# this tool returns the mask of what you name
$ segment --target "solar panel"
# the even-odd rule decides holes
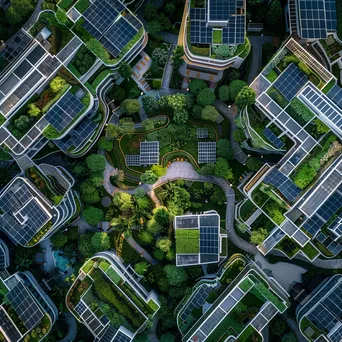
[[[114,339],[115,342],[130,342],[131,340],[131,338],[127,336],[127,335],[120,331],[119,330]]]
[[[48,77],[58,69],[61,64],[60,63],[57,58],[52,57],[52,56],[49,55],[39,64],[38,69],[44,76]]]
[[[27,186],[24,184],[23,184],[14,192],[16,196],[21,204],[24,204],[33,197]]]
[[[274,168],[268,173],[264,179],[265,184],[271,184],[275,186],[286,198],[289,202],[293,202],[300,193],[301,191],[290,179],[278,170],[279,169]]]
[[[209,254],[215,254],[217,255],[219,251],[219,240],[218,227],[200,227],[200,253]]]
[[[158,164],[159,162],[159,141],[145,141],[140,143],[140,159],[141,165],[151,165]]]
[[[81,101],[74,95],[70,92],[67,92],[45,115],[46,120],[58,131],[61,132],[68,126],[77,115],[84,107]]]
[[[0,208],[5,212],[14,212],[20,209],[21,207],[21,205],[11,189],[3,194],[0,199]]]
[[[39,44],[28,54],[28,55],[26,59],[33,65],[35,65],[46,53],[46,52],[43,47]]]
[[[199,227],[199,216],[197,215],[192,216],[190,215],[187,215],[183,216],[177,216],[175,219],[175,227],[179,229],[180,228],[195,228]]]
[[[342,325],[334,331],[329,337],[332,342],[338,342],[342,341]]]
[[[198,145],[198,163],[215,163],[216,161],[216,142],[199,142]]]
[[[190,8],[190,19],[191,23],[195,21],[205,21],[206,19],[206,9],[204,8]]]
[[[208,136],[208,129],[206,128],[197,128],[196,134],[197,138],[201,139],[203,138],[207,138]]]
[[[263,131],[263,133],[270,142],[278,149],[280,149],[285,145],[283,141],[282,141],[272,132],[270,128],[266,127]]]
[[[324,223],[317,215],[313,215],[311,218],[304,222],[303,227],[310,235],[315,236],[319,230],[323,227]]]
[[[338,321],[336,317],[326,308],[320,303],[312,310],[308,316],[308,319],[314,324],[321,330],[328,330],[328,331],[332,329]]]
[[[330,31],[336,30],[337,23],[336,4],[335,0],[326,0],[324,1],[325,5],[325,10],[326,20],[327,30]]]
[[[30,330],[34,328],[40,321],[44,316],[44,314],[37,304],[28,290],[22,282],[18,282],[7,294],[6,296],[11,305],[27,329]]]
[[[176,264],[180,266],[183,265],[191,265],[198,264],[199,262],[199,255],[197,254],[192,255],[188,254],[184,255],[180,254],[177,254],[176,257]]]
[[[293,63],[291,63],[276,80],[273,85],[288,101],[291,101],[305,84],[307,82],[307,78],[305,74],[299,70],[299,68]]]
[[[236,14],[237,10],[236,1],[228,0],[208,0],[209,14],[209,21],[214,21],[223,22],[228,21],[229,17],[235,14]]]
[[[299,15],[301,30],[301,37],[307,39],[315,39],[326,38],[327,34],[327,25],[325,15],[325,11],[324,0],[298,0],[299,11]]]
[[[341,108],[342,108],[342,88],[337,85],[334,85],[331,89],[327,94],[328,97],[333,101]]]
[[[8,336],[9,341],[18,341],[21,339],[21,335],[19,331],[10,318],[3,307],[0,307],[0,324],[1,328],[4,332],[7,338]]]
[[[100,342],[112,342],[113,340],[113,338],[117,331],[112,325],[109,325],[109,326],[104,334],[99,341]]]
[[[197,21],[194,22],[190,24],[190,42],[196,44],[196,43],[203,44],[211,44],[212,42],[213,28],[209,26],[207,27],[205,22]]]
[[[126,155],[126,165],[129,166],[140,166],[141,164],[140,159],[140,155]]]
[[[31,41],[31,39],[26,33],[24,30],[22,30],[18,32],[18,33],[15,37],[7,42],[5,47],[2,52],[2,56],[9,62],[13,62],[16,58],[20,56]]]
[[[341,208],[342,204],[342,195],[337,191],[335,191],[327,200],[316,213],[326,221],[329,221],[332,216]]]
[[[76,306],[74,309],[80,317],[82,315],[87,308],[87,307],[81,300]]]

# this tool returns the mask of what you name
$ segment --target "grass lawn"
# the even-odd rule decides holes
[[[273,83],[278,77],[279,75],[272,69],[266,77],[269,81]]]
[[[313,260],[319,253],[319,252],[311,243],[307,243],[302,249],[302,252],[306,255],[307,255],[310,260]]]
[[[200,233],[198,229],[177,229],[175,233],[176,245],[176,253],[179,254],[195,254],[199,253],[199,245]]]
[[[220,30],[214,29],[213,32],[213,44],[221,44],[222,40],[222,30]]]

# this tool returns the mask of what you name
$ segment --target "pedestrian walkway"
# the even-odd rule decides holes
[[[140,89],[145,93],[146,93],[151,90],[151,88],[145,79],[144,76],[151,66],[152,62],[152,60],[143,50],[140,54],[142,58],[139,61],[133,68],[132,75],[131,74],[132,79],[136,82]]]
[[[125,236],[125,239],[129,245],[133,248],[147,261],[151,264],[153,265],[157,265],[159,263],[154,259],[153,259],[151,255],[143,248],[136,242],[132,236]]]

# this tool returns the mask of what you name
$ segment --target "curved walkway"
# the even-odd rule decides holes
[[[57,341],[60,342],[68,342],[75,341],[77,334],[77,323],[75,318],[70,312],[63,314],[63,317],[58,318],[62,320],[68,325],[68,332],[66,336],[61,340]]]

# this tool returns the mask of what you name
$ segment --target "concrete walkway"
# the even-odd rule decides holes
[[[307,342],[307,340],[302,334],[296,321],[288,317],[288,315],[287,310],[282,316],[286,322],[289,327],[296,336],[299,342]]]
[[[248,84],[252,83],[252,82],[258,74],[259,74],[262,63],[262,48],[263,44],[268,43],[272,43],[273,38],[269,36],[248,36],[249,40],[253,48],[252,53],[252,61],[250,71],[248,78]]]
[[[68,332],[66,336],[61,340],[57,341],[60,342],[68,342],[75,341],[77,334],[77,323],[75,317],[69,312],[65,313],[63,313],[63,317],[59,316],[61,317],[58,318],[64,322],[68,325]]]
[[[165,70],[163,76],[162,84],[161,88],[166,89],[166,90],[169,89],[169,85],[171,80],[171,78],[173,71],[172,58],[171,60],[172,54],[173,52],[176,47],[176,45],[175,44],[171,44],[169,51],[168,58],[167,62],[165,66]]]
[[[45,263],[43,266],[43,267],[46,272],[50,272],[54,271],[55,267],[55,265],[52,248],[52,244],[50,240],[51,239],[47,239],[42,241],[39,243],[40,248],[44,250],[44,257]]]
[[[125,236],[125,239],[129,245],[135,249],[146,261],[153,265],[157,265],[158,263],[147,251],[138,244],[132,236]]]
[[[304,268],[293,264],[282,262],[280,262],[273,264],[270,263],[259,253],[254,256],[255,262],[260,265],[263,270],[267,272],[266,270],[270,270],[272,272],[273,276],[282,287],[287,291],[290,289],[290,285],[295,282],[302,283],[302,275],[308,270]]]

